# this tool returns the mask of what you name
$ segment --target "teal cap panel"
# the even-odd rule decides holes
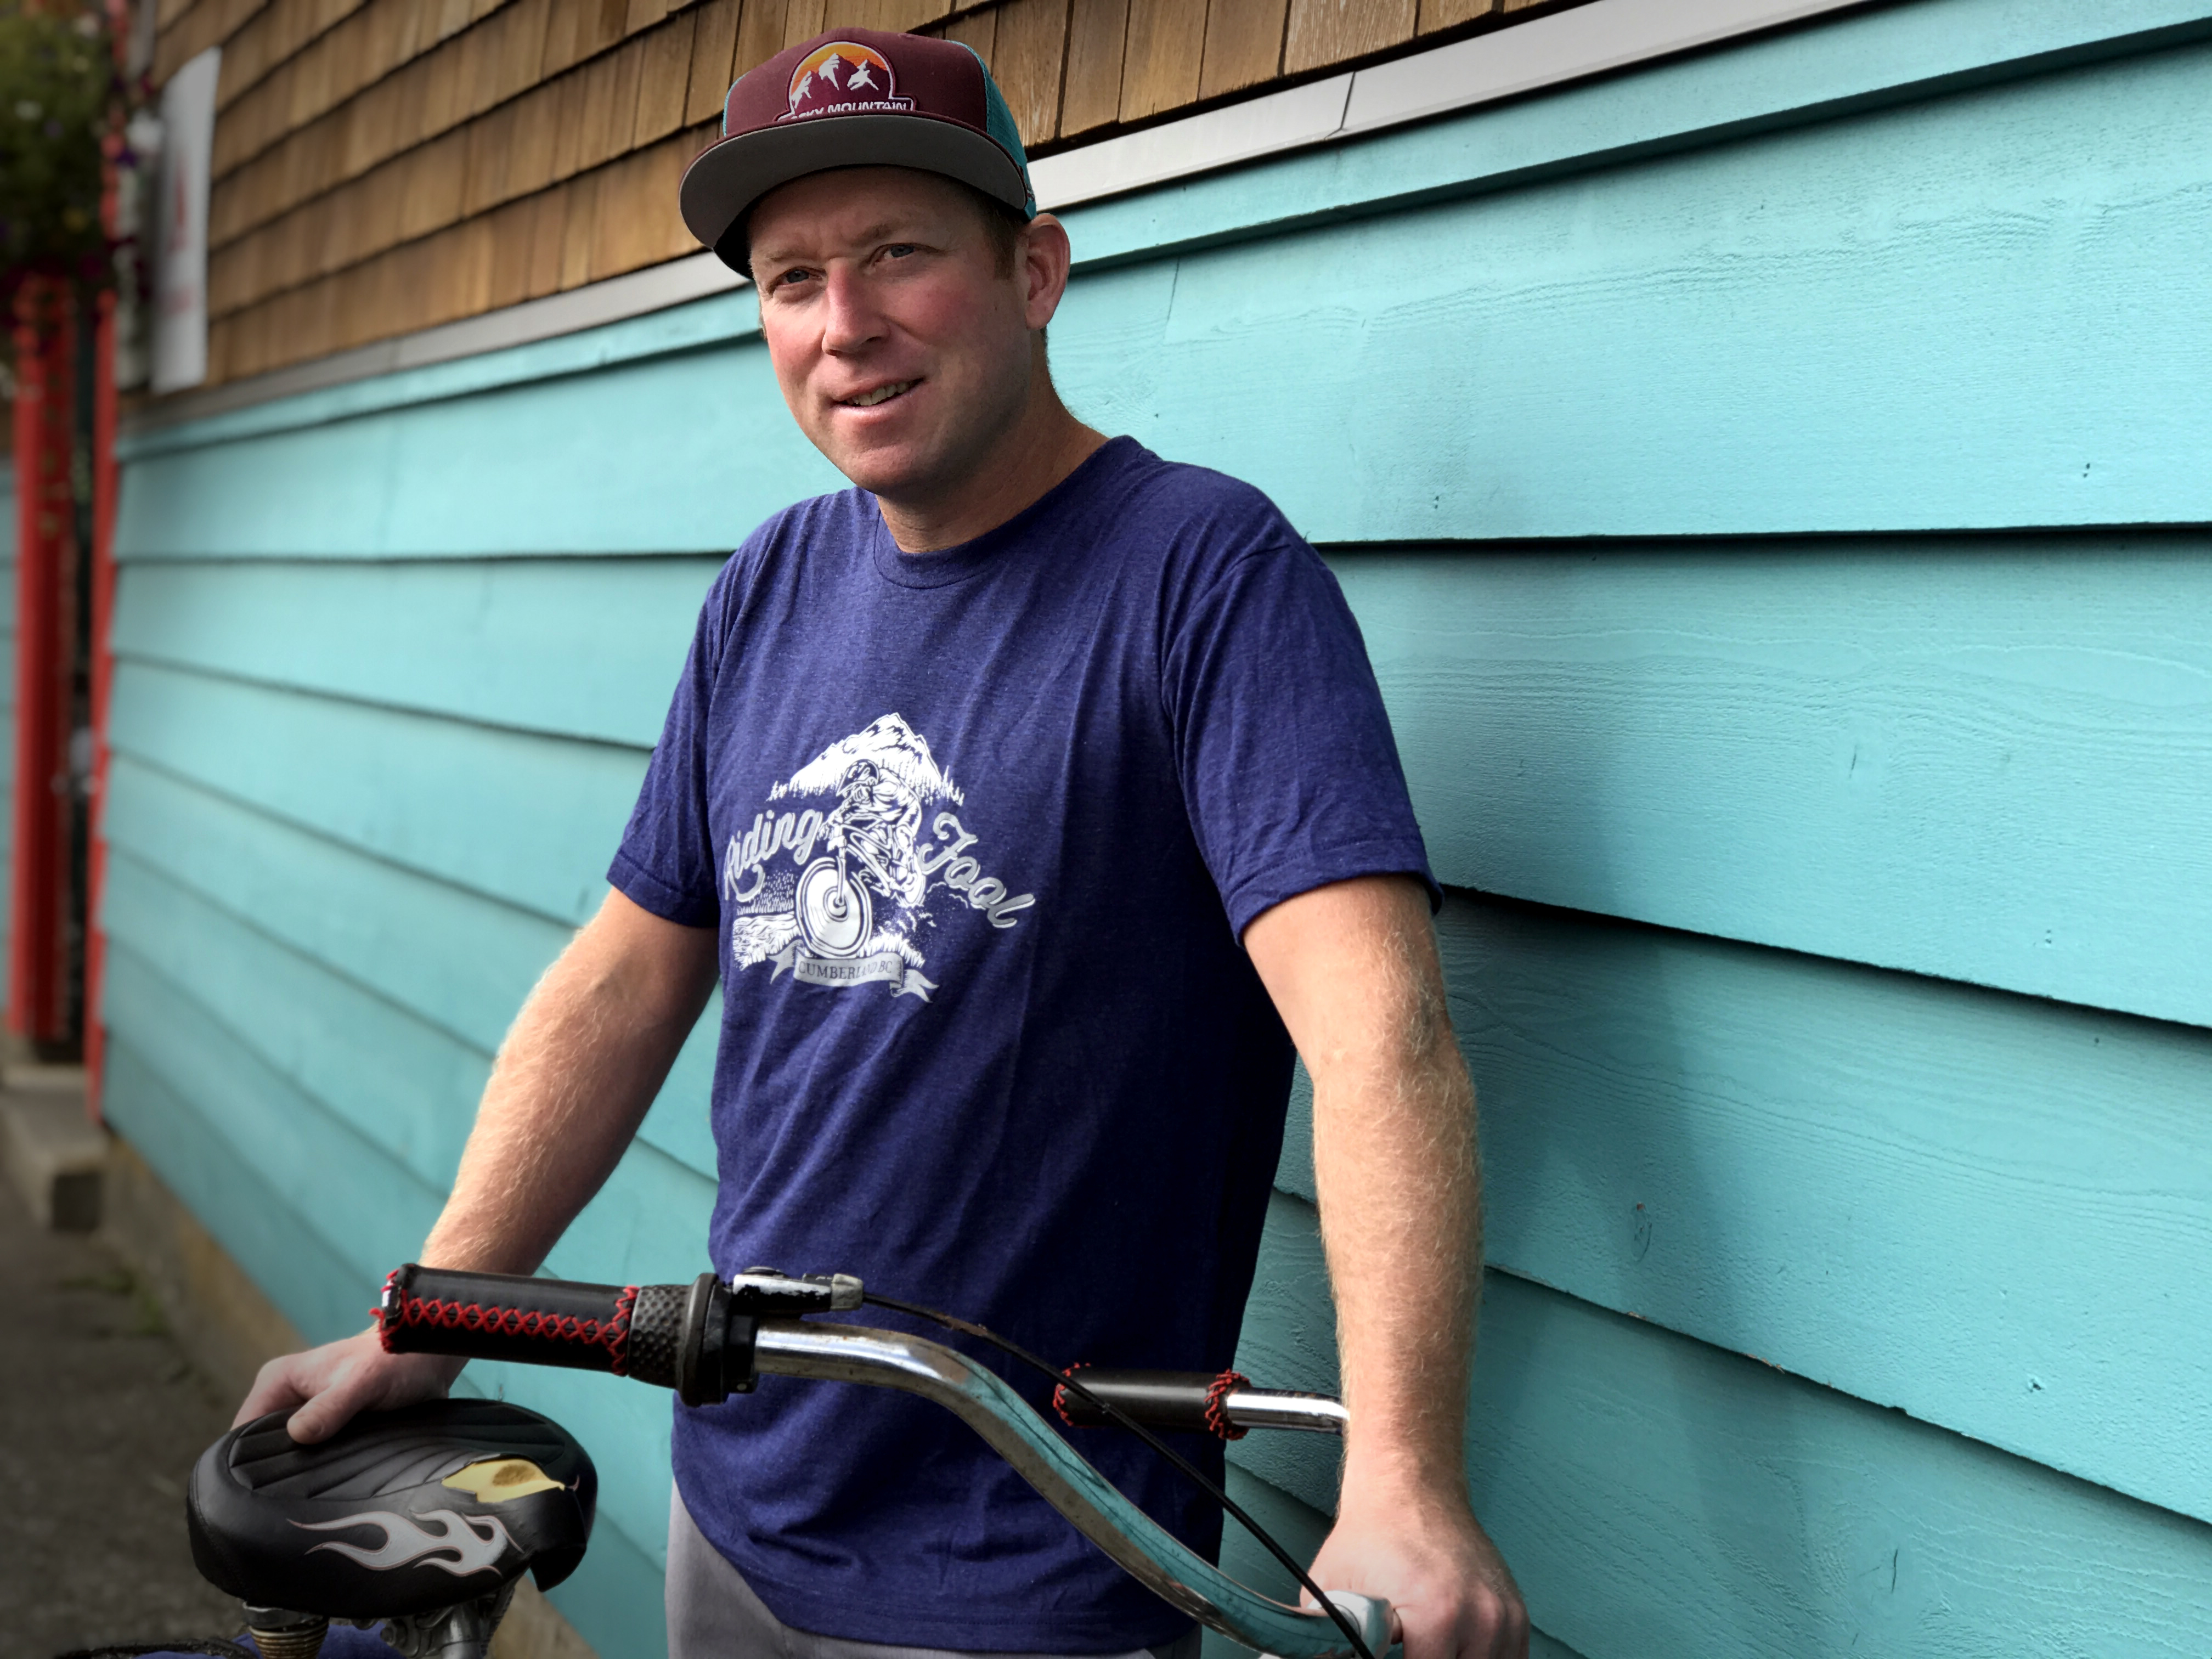
[[[990,137],[1001,146],[1017,164],[1024,181],[1027,213],[1033,217],[1036,210],[1035,193],[1029,174],[1025,149],[1012,112],[988,66],[972,47],[965,47],[975,56],[983,76],[987,111],[987,131]]]

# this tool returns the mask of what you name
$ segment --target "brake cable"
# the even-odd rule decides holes
[[[864,1303],[935,1323],[974,1336],[1025,1364],[1093,1406],[1143,1441],[1198,1486],[1260,1542],[1292,1576],[1348,1640],[1358,1659],[1376,1659],[1350,1617],[1332,1601],[1296,1559],[1209,1477],[1117,1406],[1085,1387],[1073,1372],[1063,1372],[1017,1343],[976,1323],[950,1314],[871,1291],[862,1291]]]

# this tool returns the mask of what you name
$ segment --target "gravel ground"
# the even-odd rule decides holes
[[[11,1186],[0,1181],[0,1303],[8,1327],[0,1341],[0,1659],[43,1659],[80,1646],[234,1632],[237,1604],[201,1580],[190,1560],[183,1511],[184,1483],[197,1455],[228,1427],[229,1408],[185,1360],[154,1304],[113,1256],[91,1239],[36,1230]]]

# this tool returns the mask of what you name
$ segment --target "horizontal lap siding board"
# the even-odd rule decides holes
[[[290,822],[353,843],[380,857],[572,926],[587,920],[605,892],[605,871],[644,775],[646,755],[630,749],[569,742],[221,680],[125,661],[117,665],[112,728],[115,746]],[[252,732],[252,748],[232,741],[232,732]]]
[[[487,1055],[495,1051],[526,991],[566,945],[569,927],[383,860],[343,840],[294,824],[124,751],[113,761],[105,823],[110,846],[331,969],[404,1006],[429,1024]]]
[[[762,347],[750,344],[616,367],[604,372],[270,434],[208,452],[168,452],[132,465],[118,537],[131,556],[500,556],[537,553],[728,552],[769,513],[799,495],[835,489],[842,483],[792,426]]]
[[[373,1142],[432,1196],[448,1187],[490,1065],[487,1056],[295,953],[117,850],[109,865],[103,915],[110,938],[141,965],[192,990],[193,998],[233,1030],[246,1034],[265,1062],[363,1139]]]
[[[2212,535],[1945,540],[1928,538],[1707,547],[1594,545],[1583,551],[1336,556],[1334,565],[1365,631],[1440,876],[1486,891],[2212,1026],[2212,951],[2176,956],[2174,938],[2212,931]]]
[[[2098,1008],[2209,1024],[2203,967],[2211,592],[2199,532],[2045,534],[2039,525],[2212,521],[2201,467],[2212,336],[2189,295],[2212,211],[2198,45],[1967,88],[1663,154],[1668,121],[1728,122],[1777,88],[1899,71],[1999,19],[2029,43],[2081,13],[1930,0],[1070,215],[1084,268],[1053,331],[1057,371],[1085,418],[1254,479],[1324,540],[1372,647],[1441,873],[1553,908],[1455,894],[1443,921],[1455,1017],[1486,1097],[1492,1261],[1470,1477],[1548,1632],[1590,1659],[1735,1654],[2205,1653],[2206,1473],[2205,1410],[2206,1034]],[[333,1146],[352,1134],[404,1204],[380,1222],[298,1218],[323,1281],[414,1248],[469,1087],[532,975],[593,904],[703,589],[724,552],[777,506],[835,481],[785,416],[744,299],[735,295],[559,342],[309,397],[148,441],[127,462],[113,786],[118,1048],[243,1147],[280,1094]],[[696,1039],[621,1176],[555,1258],[579,1275],[653,1255],[660,1279],[693,1270],[713,1164],[700,1114],[710,1030]],[[1332,1338],[1309,1211],[1280,1198],[1243,1359],[1266,1382],[1327,1384]],[[650,1556],[665,1474],[633,1396],[562,1378],[557,1415],[629,1449],[620,1533]],[[1324,1447],[1243,1441],[1239,1481],[1286,1517],[1332,1501]],[[258,994],[273,1002],[212,1061],[179,1029],[176,981],[201,956],[206,1043]],[[396,1034],[386,1079],[336,1075],[373,1029]],[[1457,168],[1462,181],[1363,219],[1342,194],[1416,189]],[[316,1153],[284,1132],[258,1153],[274,1191]],[[430,1104],[378,1092],[419,1069]],[[1076,0],[1071,28],[1126,10]],[[1279,1180],[1310,1190],[1294,1145]]]
[[[161,876],[174,890],[154,895],[172,908],[197,900],[210,913],[206,933],[260,934],[288,953],[264,981],[289,987],[273,1026],[305,1012],[302,979],[335,981],[337,1001],[371,1010],[366,1018],[389,1023],[380,998],[427,1029],[416,1048],[458,1043],[488,1064],[527,991],[568,939],[568,929],[460,888],[425,878],[203,789],[122,755],[111,775],[107,829],[117,859],[130,861],[142,888],[149,874]],[[641,1133],[647,1142],[702,1176],[713,1176],[715,1160],[704,1116],[720,1005],[714,1002],[683,1050]],[[472,1090],[447,1099],[445,1110],[465,1121],[476,1101]],[[110,927],[128,928],[127,915]]]
[[[119,949],[110,956],[104,1011],[112,1028],[103,1082],[104,1121],[142,1152],[232,1256],[247,1267],[259,1287],[310,1340],[334,1340],[362,1328],[374,1291],[374,1249],[379,1233],[426,1211],[429,1201],[409,1182],[384,1180],[383,1161],[353,1139],[316,1135],[313,1110],[270,1085],[276,1102],[272,1111],[258,1097],[263,1081],[249,1057],[217,1048],[214,1062],[219,1113],[211,1117],[189,1098],[195,1084],[206,1084],[198,1017],[176,1012],[161,983]],[[349,1176],[320,1202],[301,1203],[308,1157],[328,1157]],[[312,1220],[319,1214],[325,1228],[358,1232],[334,1243]]]
[[[467,562],[144,564],[136,568],[115,617],[114,649],[129,659],[527,731],[648,748],[657,740],[702,600],[723,560],[708,558]]]
[[[1706,1659],[1840,1659],[1855,1653],[2195,1659],[2212,1648],[2212,1528],[1506,1274],[1492,1273],[1486,1292],[1468,1474],[1475,1505],[1516,1573],[1539,1624],[1592,1659],[1664,1655]],[[1275,1200],[1238,1367],[1290,1387],[1334,1387],[1325,1272],[1310,1206],[1281,1195]],[[1230,1451],[1243,1467],[1316,1507],[1334,1502],[1335,1447],[1316,1437],[1250,1437]]]
[[[144,1043],[149,983],[189,997],[201,1023],[197,1041],[215,1044],[216,1059],[202,1057],[196,1073],[173,1042],[163,1053],[186,1073],[213,1079],[219,1059],[239,1062],[265,1082],[264,1094],[313,1103],[313,1115],[287,1120],[334,1146],[348,1137],[375,1150],[377,1166],[416,1196],[378,1229],[362,1234],[373,1214],[339,1205],[331,1212],[331,1244],[405,1256],[416,1249],[452,1179],[488,1063],[394,1007],[379,1007],[367,993],[123,856],[117,858],[106,915],[119,957],[129,958],[128,986],[113,995],[112,1018]],[[571,1231],[562,1247],[577,1277],[620,1279],[650,1259],[662,1280],[690,1279],[703,1255],[703,1234],[689,1239],[652,1227],[635,1237],[641,1216],[653,1213],[618,1184]],[[248,1137],[266,1176],[276,1180],[284,1170],[353,1168],[299,1138],[271,1139],[265,1121]],[[630,1157],[659,1184],[679,1192],[704,1191],[712,1175],[645,1140]],[[693,1116],[704,1116],[703,1089],[685,1103]]]

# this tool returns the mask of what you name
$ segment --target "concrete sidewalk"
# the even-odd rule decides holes
[[[182,1353],[154,1301],[95,1238],[35,1227],[12,1182],[0,1182],[0,1659],[40,1659],[90,1644],[229,1633],[237,1628],[236,1604],[199,1579],[188,1554],[183,1510],[184,1480],[198,1453],[228,1427],[228,1410]]]

